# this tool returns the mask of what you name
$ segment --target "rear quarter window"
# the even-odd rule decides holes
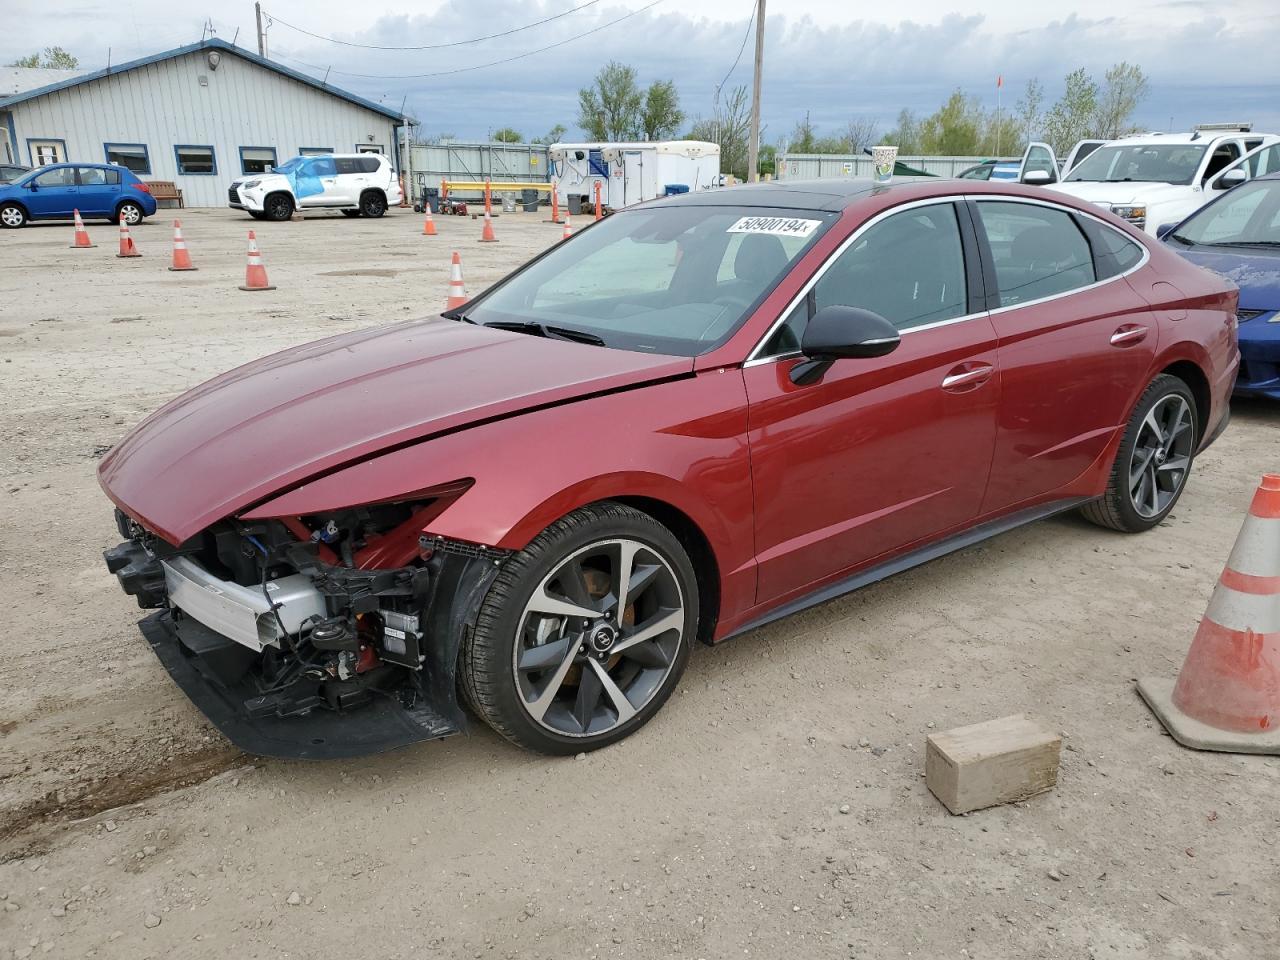
[[[378,171],[380,167],[380,162],[378,158],[374,157],[360,157],[355,161],[360,172],[369,173],[373,173]]]
[[[1089,241],[1093,254],[1097,279],[1102,280],[1123,274],[1133,268],[1142,260],[1144,251],[1140,244],[1111,227],[1085,216],[1077,218]]]

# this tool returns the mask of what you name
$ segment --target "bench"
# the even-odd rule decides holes
[[[184,208],[183,194],[173,181],[147,181],[146,184],[150,191],[157,201],[175,201],[179,208]]]

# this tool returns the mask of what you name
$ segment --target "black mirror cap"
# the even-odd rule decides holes
[[[1179,225],[1175,222],[1160,225],[1157,229],[1156,233],[1157,239],[1163,240],[1169,234]]]
[[[901,340],[898,330],[886,319],[878,314],[862,308],[843,305],[831,305],[819,309],[807,324],[802,338],[801,351],[806,357],[817,360],[830,360],[846,358],[872,358],[887,355],[897,348]]]

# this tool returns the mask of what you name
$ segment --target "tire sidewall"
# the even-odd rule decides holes
[[[1181,485],[1165,509],[1153,517],[1143,517],[1134,507],[1128,479],[1130,466],[1143,421],[1152,408],[1170,396],[1178,396],[1186,402],[1191,412],[1193,430],[1196,437],[1200,436],[1200,414],[1193,394],[1183,381],[1173,377],[1156,380],[1144,393],[1132,415],[1117,453],[1117,475],[1125,480],[1117,498],[1116,507],[1128,529],[1139,531],[1157,527],[1174,508],[1185,490],[1194,462],[1196,447],[1194,443]]]
[[[365,217],[376,218],[381,217],[386,211],[386,203],[385,199],[375,192],[370,191],[361,197],[359,208],[360,214]]]
[[[292,215],[295,205],[287,195],[276,194],[268,197],[264,203],[264,215],[267,220],[281,222],[288,220]]]
[[[496,590],[492,587],[482,604],[476,630],[468,641],[497,644],[492,666],[496,676],[496,709],[518,743],[546,753],[564,755],[598,749],[622,739],[639,729],[660,710],[679,682],[688,661],[699,622],[699,598],[694,568],[680,542],[664,527],[641,514],[612,517],[605,523],[589,523],[567,535],[539,538],[523,553],[535,552],[531,562],[522,566],[511,589]],[[685,621],[680,648],[664,684],[634,718],[595,737],[571,737],[546,729],[531,718],[524,707],[516,684],[513,651],[526,605],[536,587],[566,557],[594,543],[615,538],[634,539],[662,556],[674,572],[684,600]]]
[[[15,203],[13,204],[7,204],[0,206],[0,210],[16,210],[20,217],[20,222],[13,224],[6,223],[0,220],[0,226],[9,229],[17,229],[26,225],[29,220],[27,213],[22,207]]]

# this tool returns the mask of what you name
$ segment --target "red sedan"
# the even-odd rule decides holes
[[[456,691],[501,735],[532,749],[561,754],[605,746],[645,725],[677,685],[694,640],[713,643],[1035,519],[1076,507],[1097,524],[1132,533],[1156,527],[1182,493],[1195,456],[1224,429],[1238,364],[1235,289],[1093,206],[1020,186],[932,180],[882,186],[842,181],[761,185],[675,197],[625,210],[557,245],[466,305],[437,318],[355,333],[288,350],[226,373],[168,404],[132,431],[102,462],[100,476],[126,541],[106,554],[109,567],[149,615],[142,631],[172,676],[233,742],[253,753],[301,757],[349,756],[455,733],[464,725]]]

